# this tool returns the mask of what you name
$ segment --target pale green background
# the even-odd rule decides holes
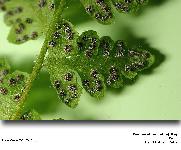
[[[146,120],[154,119],[181,119],[181,0],[169,0],[159,5],[151,6],[145,9],[141,15],[134,17],[130,15],[120,15],[116,16],[116,20],[112,26],[104,26],[99,24],[94,21],[89,22],[78,25],[76,27],[80,33],[85,30],[89,29],[93,29],[99,32],[99,35],[110,35],[114,40],[127,37],[127,27],[131,30],[132,34],[138,38],[144,38],[150,46],[160,51],[165,57],[165,61],[152,72],[152,74],[147,75],[143,75],[138,79],[136,83],[130,86],[126,86],[121,92],[116,93],[108,91],[105,97],[102,101],[98,102],[86,94],[82,96],[79,106],[75,109],[71,109],[61,104],[61,102],[57,99],[55,91],[50,86],[47,73],[42,72],[35,84],[29,98],[29,106],[36,108],[43,118],[46,119],[61,117],[67,120],[70,119],[94,119],[113,120],[148,119]],[[2,13],[0,16],[0,55],[7,55],[11,60],[12,64],[15,68],[30,72],[33,63],[32,58],[35,59],[41,47],[42,41],[32,41],[22,45],[18,46],[8,43],[6,39],[9,29],[4,24],[2,20]]]

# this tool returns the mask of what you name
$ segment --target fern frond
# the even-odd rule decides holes
[[[12,26],[11,30],[7,39],[11,42],[16,44],[20,44],[30,40],[35,40],[42,35],[46,34],[47,30],[48,30],[48,26],[53,16],[54,10],[56,9],[56,5],[60,0],[53,1],[51,0],[19,0],[13,1],[15,0],[8,0],[4,5],[5,9],[6,7],[6,12],[4,18],[5,22],[8,26]]]
[[[80,0],[81,2],[84,6],[87,13],[94,18],[100,23],[104,24],[108,24],[112,23],[113,17],[114,19],[113,9],[111,3],[112,3],[117,10],[122,13],[131,13],[135,12],[140,9],[143,5],[147,4],[148,0]]]
[[[11,115],[15,113],[19,106],[18,106],[20,102],[20,98],[25,86],[26,81],[29,75],[27,73],[19,71],[16,71],[11,73],[9,64],[5,58],[0,58],[0,120],[9,120],[11,116]]]
[[[63,103],[72,108],[74,108],[78,105],[83,89],[96,99],[100,99],[105,95],[105,91],[108,87],[117,88],[123,87],[127,79],[133,80],[138,74],[138,73],[150,67],[155,61],[154,55],[148,50],[143,49],[139,47],[135,48],[129,48],[123,40],[113,41],[110,36],[99,37],[96,31],[91,30],[83,32],[80,36],[71,23],[64,19],[62,19],[62,14],[66,2],[63,0],[26,0],[28,1],[18,0],[14,1],[11,0],[5,1],[0,6],[6,8],[5,20],[6,24],[12,27],[8,39],[12,43],[20,44],[30,40],[35,40],[40,36],[45,34],[46,38],[31,75],[27,82],[28,74],[18,71],[11,73],[10,71],[10,67],[5,59],[0,59],[0,120],[19,119],[21,114],[21,120],[40,120],[38,113],[33,110],[22,114],[23,105],[30,90],[33,82],[37,76],[41,68],[48,50],[45,66],[47,67],[53,87],[55,88],[59,97]],[[106,24],[110,24],[114,17],[112,3],[118,11],[124,13],[137,11],[147,0],[81,0],[87,12],[101,23]],[[26,81],[27,83],[26,88],[24,89]],[[56,8],[59,4],[60,9]]]
[[[1,102],[0,109],[0,119],[3,120],[9,119],[11,114],[15,112],[16,110],[17,104],[18,106],[19,101],[18,101],[24,88],[25,82],[28,76],[28,74],[21,72],[17,71],[12,73],[10,73],[10,69],[9,65],[5,59],[0,59],[0,104]]]
[[[127,47],[126,43],[120,40],[114,42],[111,38],[107,36],[99,38],[96,31],[90,30],[83,33],[79,36],[70,23],[64,20],[63,19],[52,31],[53,35],[49,38],[51,39],[48,46],[47,45],[49,54],[46,61],[46,65],[50,74],[51,79],[52,83],[56,90],[61,100],[70,107],[76,107],[79,101],[82,91],[83,87],[90,95],[99,99],[103,97],[106,89],[106,87],[118,88],[124,85],[124,78],[133,79],[141,71],[150,67],[154,62],[154,57],[148,50],[136,49],[132,49]],[[60,36],[55,36],[58,32]]]

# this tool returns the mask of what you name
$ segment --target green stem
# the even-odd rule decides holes
[[[24,104],[26,101],[29,93],[32,87],[34,81],[37,77],[43,65],[47,51],[47,48],[48,42],[52,33],[52,29],[59,20],[61,17],[59,16],[61,16],[66,3],[65,0],[61,0],[59,7],[56,9],[54,15],[50,24],[49,23],[49,28],[44,42],[39,55],[37,58],[36,62],[33,68],[33,70],[26,84],[25,90],[24,91],[21,97],[20,102],[17,109],[16,113],[11,116],[10,119],[11,120],[19,120],[22,114],[22,112],[24,109]]]

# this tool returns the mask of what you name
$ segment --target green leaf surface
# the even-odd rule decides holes
[[[35,40],[40,36],[46,33],[48,25],[52,18],[54,11],[56,7],[55,4],[60,0],[11,0],[5,3],[6,11],[4,19],[7,25],[12,27],[9,34],[8,39],[11,43],[20,44],[30,40]]]
[[[147,4],[149,0],[112,0],[112,2],[114,6],[119,12],[124,13],[133,13],[137,12],[140,8]]]
[[[111,4],[121,13],[134,13],[138,11],[143,5],[147,4],[148,0],[80,0],[81,2],[84,6],[87,13],[94,18],[100,23],[105,24],[111,24],[114,18],[113,8]]]
[[[0,0],[0,11],[6,11],[5,3],[9,0]]]
[[[11,73],[9,64],[7,63],[6,59],[2,58],[0,58],[0,120],[9,120],[11,116],[11,115],[15,113],[17,108],[18,108],[19,100],[24,89],[25,83],[29,75],[28,74],[23,72],[17,71]]]
[[[50,74],[51,81],[57,92],[60,98],[64,103],[73,108],[77,106],[82,92],[82,87],[92,96],[100,100],[104,95],[105,91],[107,87],[118,88],[124,85],[124,78],[131,79],[136,77],[139,72],[145,69],[150,67],[154,62],[154,56],[147,50],[139,48],[134,49],[127,47],[126,43],[120,40],[114,42],[111,38],[106,36],[101,38],[98,36],[96,31],[90,30],[83,33],[79,36],[68,21],[62,20],[64,21],[59,22],[53,30],[52,28],[52,36],[48,38],[52,40],[49,41],[48,49],[49,53],[47,58],[46,65]]]
[[[97,21],[104,24],[110,24],[112,22],[113,16],[113,12],[111,6],[111,4],[109,0],[80,0],[81,2],[84,6],[87,13],[93,17],[96,18]]]
[[[21,120],[41,120],[39,113],[34,110],[30,110],[32,111],[25,112],[20,119]]]
[[[74,68],[70,68],[68,64],[63,65],[63,61],[61,59],[63,58],[70,57],[78,54],[77,48],[77,44],[78,34],[73,28],[73,27],[69,22],[64,20],[60,20],[56,25],[54,29],[50,29],[52,30],[52,34],[49,38],[49,39],[53,39],[48,42],[49,54],[47,58],[47,65],[51,80],[53,85],[57,91],[58,94],[62,101],[69,106],[73,108],[77,106],[79,101],[79,98],[82,92],[82,90],[81,86],[78,81],[79,77],[75,71],[74,72]]]

